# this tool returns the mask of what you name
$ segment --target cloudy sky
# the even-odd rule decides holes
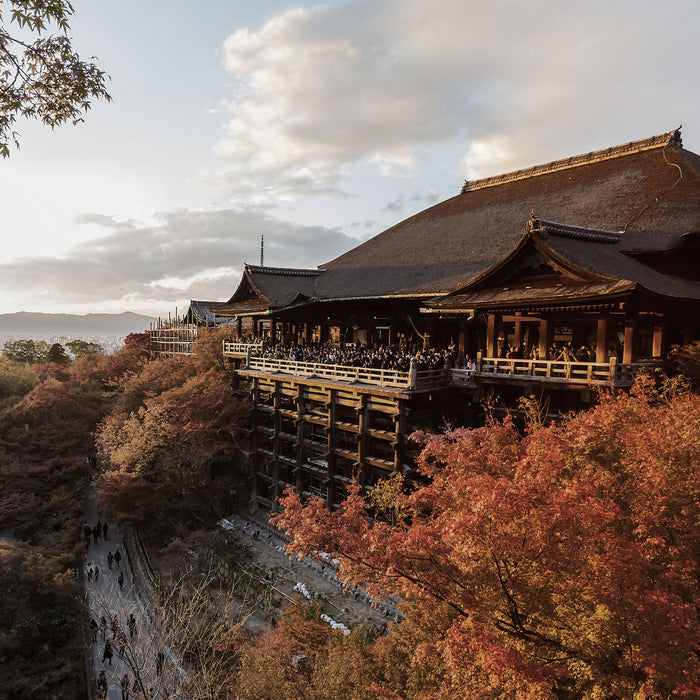
[[[265,236],[265,264],[314,268],[412,214],[458,193],[464,179],[495,174],[670,131],[683,123],[684,146],[700,153],[700,4],[695,0],[506,0],[330,0],[322,4],[282,0],[75,0],[72,34],[83,59],[93,55],[109,74],[112,103],[96,104],[84,122],[52,131],[32,122],[19,123],[21,149],[0,163],[3,232],[0,253],[0,313],[24,310],[49,312],[134,311],[163,316],[186,307],[189,299],[225,300],[235,290],[244,262],[259,263],[261,234]]]

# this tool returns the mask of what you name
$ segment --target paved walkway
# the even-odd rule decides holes
[[[87,672],[93,674],[93,682],[97,683],[100,671],[104,671],[107,681],[107,699],[112,700],[123,698],[120,683],[126,674],[133,689],[137,677],[147,694],[153,687],[153,698],[175,698],[171,687],[167,689],[168,661],[166,656],[162,673],[156,673],[157,642],[146,611],[138,596],[127,554],[124,548],[121,534],[114,523],[108,523],[107,537],[102,532],[96,541],[91,534],[86,562],[84,579],[92,617],[99,626],[102,617],[106,623],[106,630],[99,630],[94,634]],[[85,514],[86,523],[92,528],[100,521],[104,525],[104,520],[98,511],[96,498],[93,493],[89,499]],[[129,624],[130,614],[136,619],[135,634],[130,635]],[[104,654],[107,641],[112,645],[113,655],[111,659]],[[121,555],[120,563],[113,559],[110,568],[109,553],[114,557],[118,551]],[[141,691],[129,694],[129,698],[143,698]],[[120,587],[119,581],[120,574],[124,578]]]

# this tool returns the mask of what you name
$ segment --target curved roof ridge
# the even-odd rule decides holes
[[[532,217],[528,222],[526,230],[531,231],[535,230],[544,232],[558,236],[604,243],[619,243],[623,235],[623,231],[610,231],[566,224],[562,223],[544,220]]]
[[[461,190],[460,194],[517,180],[575,167],[628,154],[670,145],[682,147],[680,127],[678,129],[659,135],[600,150],[518,170],[472,181],[466,180]]]
[[[264,273],[286,275],[317,276],[320,272],[320,269],[304,268],[288,268],[265,266],[244,264],[247,270],[254,273]]]

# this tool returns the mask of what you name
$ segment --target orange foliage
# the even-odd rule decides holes
[[[411,650],[410,664],[432,669],[432,685],[412,688],[409,697],[656,697],[700,695],[700,626],[697,613],[700,583],[700,397],[687,394],[658,398],[644,381],[630,395],[605,396],[598,407],[569,419],[564,426],[534,426],[523,436],[508,422],[474,430],[459,429],[442,435],[415,435],[424,445],[418,466],[429,483],[397,497],[396,512],[404,515],[394,527],[367,519],[368,509],[358,487],[352,488],[343,508],[331,513],[316,499],[304,504],[290,491],[275,522],[293,535],[292,551],[311,556],[320,550],[341,558],[341,577],[365,587],[378,596],[392,593],[406,600],[404,630],[421,630]],[[405,693],[387,678],[377,688]]]

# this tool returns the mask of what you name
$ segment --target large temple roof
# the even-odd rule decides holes
[[[678,131],[651,138],[492,178],[466,183],[461,194],[412,216],[326,264],[316,286],[316,296],[327,299],[340,298],[410,296],[430,296],[450,292],[495,263],[517,245],[530,212],[548,219],[591,229],[623,232],[619,248],[631,253],[662,252],[679,246],[684,232],[700,232],[700,157],[683,149]]]
[[[698,283],[665,274],[650,267],[650,263],[665,273],[679,270],[678,259],[684,260],[687,276],[698,277],[693,260],[700,236],[700,156],[683,149],[678,130],[654,137],[489,178],[465,183],[460,194],[418,213],[316,269],[277,268],[246,265],[237,291],[216,309],[217,316],[268,314],[283,309],[323,302],[401,298],[430,299],[459,291],[518,249],[533,214],[547,220],[537,235],[552,257],[567,261],[582,275],[596,278],[573,284],[571,295],[619,293],[625,285],[641,285],[647,292],[669,297],[698,299]]]

